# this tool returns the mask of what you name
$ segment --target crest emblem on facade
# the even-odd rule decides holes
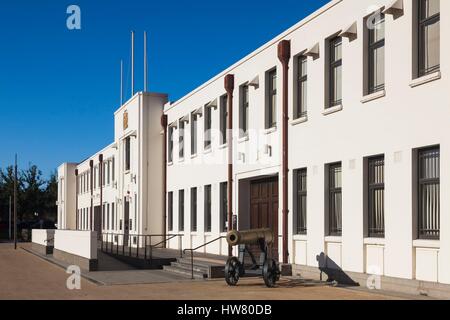
[[[128,127],[128,113],[126,110],[123,114],[123,130],[126,130]]]

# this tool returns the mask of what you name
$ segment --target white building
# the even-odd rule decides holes
[[[450,59],[440,59],[450,54],[450,2],[437,0],[334,0],[176,102],[166,104],[166,97],[152,94],[139,94],[116,112],[115,143],[101,152],[104,160],[113,159],[109,167],[114,173],[103,189],[103,201],[99,200],[98,179],[94,181],[93,201],[83,185],[89,181],[90,160],[94,160],[94,173],[98,164],[98,155],[76,166],[71,164],[60,167],[60,211],[62,228],[74,228],[74,206],[67,203],[74,193],[73,171],[78,169],[78,228],[90,228],[86,220],[90,209],[106,202],[106,212],[114,223],[106,229],[124,233],[121,221],[129,221],[130,231],[137,234],[160,233],[164,227],[163,196],[167,188],[166,233],[183,234],[183,248],[192,248],[224,235],[230,224],[239,229],[271,227],[278,238],[274,251],[282,262],[294,265],[294,271],[309,272],[320,267],[342,270],[353,275],[378,274],[388,277],[450,284],[450,198],[445,196],[450,190],[450,131],[447,121],[450,117],[447,90],[450,86]],[[160,120],[162,112],[167,116],[167,164],[164,169]],[[229,248],[222,239],[200,249],[210,253],[226,255]],[[126,142],[131,140],[131,171],[124,171]],[[227,136],[227,113],[232,110],[232,144]],[[227,207],[229,171],[231,175],[232,200],[230,213]],[[124,110],[129,112],[129,129],[122,128]],[[287,169],[287,180],[283,179],[283,159]],[[179,242],[175,238],[169,247],[178,248]],[[230,145],[232,149],[232,161],[227,161]],[[283,116],[284,106],[288,109],[287,122]],[[128,200],[130,214],[123,214]],[[167,181],[162,179],[167,169]],[[283,211],[283,199],[288,201]]]

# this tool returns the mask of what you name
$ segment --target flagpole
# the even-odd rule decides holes
[[[14,247],[16,251],[17,249],[17,153],[15,156],[15,160],[14,179]]]
[[[11,242],[12,238],[12,229],[11,231],[12,224],[12,220],[11,222],[12,216],[12,198],[10,195],[9,200],[9,229],[8,227],[9,235],[9,239]]]

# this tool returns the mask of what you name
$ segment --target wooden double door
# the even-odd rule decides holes
[[[279,192],[278,177],[273,177],[264,179],[252,181],[250,188],[250,229],[270,228],[274,234],[274,241],[271,254],[272,258],[278,260],[278,211],[279,207],[278,196]]]

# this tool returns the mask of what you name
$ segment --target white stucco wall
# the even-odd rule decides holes
[[[32,231],[32,242],[43,246],[53,246],[54,244],[54,240],[55,230],[34,229]]]
[[[65,252],[70,254],[89,259],[97,259],[97,232],[85,231],[61,230],[56,230],[54,237],[54,249]]]

